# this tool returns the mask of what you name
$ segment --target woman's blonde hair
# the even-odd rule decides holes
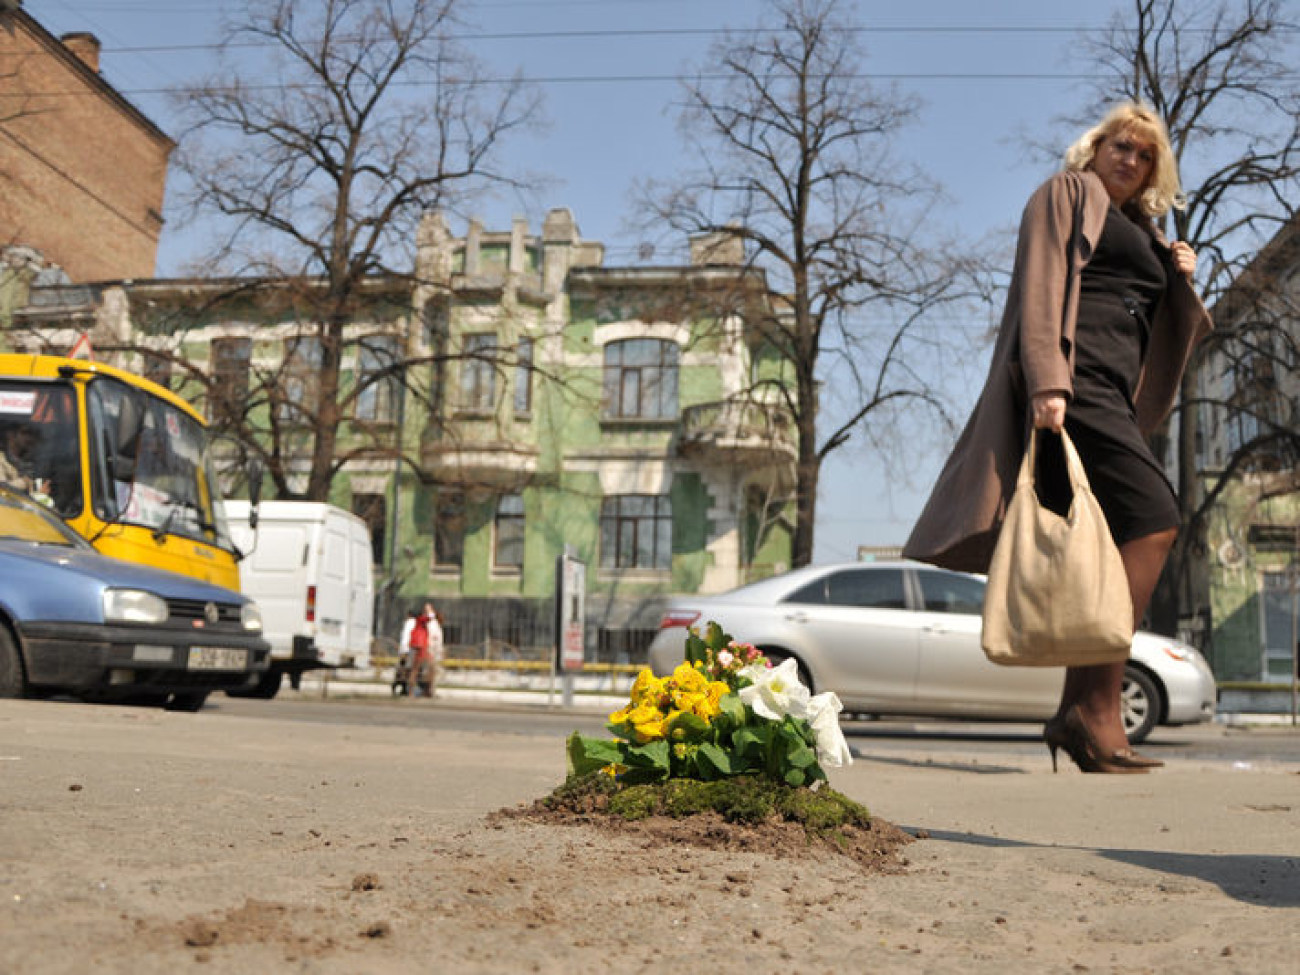
[[[1066,151],[1065,168],[1071,171],[1081,171],[1089,168],[1100,144],[1105,138],[1128,132],[1155,147],[1155,157],[1152,171],[1146,185],[1135,200],[1138,209],[1148,217],[1159,218],[1172,208],[1182,210],[1186,205],[1186,199],[1182,192],[1176,161],[1165,124],[1153,110],[1139,102],[1129,101],[1113,107],[1100,123],[1087,132]]]

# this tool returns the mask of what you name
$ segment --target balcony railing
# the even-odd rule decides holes
[[[468,485],[490,486],[500,488],[519,488],[537,472],[538,449],[530,445],[496,441],[475,442],[427,439],[421,443],[421,466],[442,483],[462,482]]]
[[[784,407],[747,400],[730,399],[687,407],[681,413],[680,450],[685,454],[701,451],[730,451],[772,460],[795,457],[795,431],[792,417]]]

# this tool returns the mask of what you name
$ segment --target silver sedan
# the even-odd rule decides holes
[[[835,691],[848,713],[1040,721],[1054,714],[1064,678],[1061,668],[1004,667],[988,662],[979,644],[985,580],[981,577],[903,561],[840,564],[799,569],[715,596],[679,597],[671,601],[649,650],[649,664],[657,674],[667,674],[682,660],[687,627],[715,621],[737,641],[755,644],[772,660],[795,657],[803,681],[814,691]],[[1123,685],[1124,722],[1131,742],[1141,742],[1157,724],[1175,725],[1212,720],[1216,705],[1216,684],[1206,661],[1193,647],[1174,639],[1143,631],[1136,634]]]

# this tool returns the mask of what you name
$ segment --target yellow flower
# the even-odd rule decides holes
[[[633,726],[638,742],[642,744],[664,738],[667,720],[661,712],[648,708],[654,716],[642,721],[632,721]]]
[[[663,681],[656,677],[648,666],[640,671],[631,689],[630,696],[633,703],[642,703],[661,694]]]
[[[724,682],[709,682],[704,693],[697,695],[692,705],[692,711],[705,720],[711,722],[721,711],[719,703],[722,696],[730,691],[728,687]]]
[[[649,721],[662,718],[662,712],[657,708],[647,704],[640,704],[628,709],[627,721],[634,725],[642,724]]]
[[[702,690],[708,682],[704,674],[692,664],[684,661],[676,667],[671,678],[680,690],[690,693]]]
[[[707,718],[707,714],[702,713],[702,708],[707,708],[707,695],[698,692],[678,694],[677,703],[678,710],[694,713]]]

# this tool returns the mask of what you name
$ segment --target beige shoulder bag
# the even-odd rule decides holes
[[[1046,430],[1033,430],[990,566],[983,612],[982,645],[988,658],[998,664],[1018,666],[1084,666],[1122,661],[1128,657],[1133,633],[1133,611],[1126,573],[1104,515],[1091,489],[1076,449],[1066,433],[1060,432],[1072,495],[1067,514],[1060,515],[1041,505],[1035,481],[1039,437],[1054,435]]]

